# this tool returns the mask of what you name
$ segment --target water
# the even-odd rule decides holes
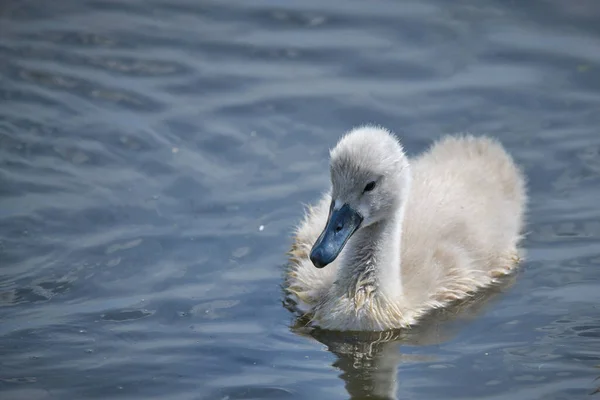
[[[403,399],[588,399],[597,386],[600,360],[600,208],[600,5],[593,0],[565,1],[321,1],[63,0],[51,2],[7,0],[0,5],[0,393],[1,399],[335,399],[397,396]],[[416,154],[441,135],[461,131],[483,132],[500,138],[528,174],[531,199],[528,216],[527,259],[515,279],[470,305],[435,315],[418,328],[395,336],[334,334],[302,328],[282,303],[281,276],[293,226],[301,216],[301,203],[316,200],[327,184],[327,151],[345,129],[364,122],[376,122],[397,131],[410,154]]]

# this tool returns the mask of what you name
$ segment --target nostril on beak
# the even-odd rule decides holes
[[[339,223],[341,224],[339,224],[335,227],[335,231],[336,233],[340,232],[343,228],[343,224]]]

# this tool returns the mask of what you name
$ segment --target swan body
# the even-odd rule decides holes
[[[327,330],[379,331],[407,327],[414,324],[429,310],[442,307],[453,301],[467,297],[512,271],[519,261],[517,248],[521,235],[526,198],[525,181],[521,172],[500,144],[491,138],[466,135],[443,137],[420,156],[409,160],[394,135],[381,127],[363,126],[347,132],[330,152],[331,189],[316,204],[308,207],[302,222],[297,226],[284,286],[288,294],[302,311],[310,315],[312,323]]]

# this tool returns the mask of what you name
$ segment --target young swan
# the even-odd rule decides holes
[[[343,137],[331,152],[330,168],[332,188],[317,205],[308,208],[305,218],[297,228],[285,284],[286,289],[301,309],[311,315],[313,323],[325,329],[375,331],[407,327],[415,323],[427,311],[468,296],[481,287],[492,284],[499,276],[510,273],[518,262],[517,245],[519,241],[526,198],[524,177],[499,143],[489,138],[467,136],[447,137],[436,143],[425,153],[409,163],[401,145],[391,133],[380,127],[366,126],[352,130]]]

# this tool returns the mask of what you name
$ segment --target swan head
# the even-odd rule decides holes
[[[317,268],[322,268],[335,260],[351,237],[359,230],[393,216],[400,206],[408,188],[410,177],[408,160],[399,141],[388,131],[380,127],[364,126],[352,130],[345,135],[330,152],[330,169],[332,188],[332,200],[326,226],[311,250],[310,259]]]

